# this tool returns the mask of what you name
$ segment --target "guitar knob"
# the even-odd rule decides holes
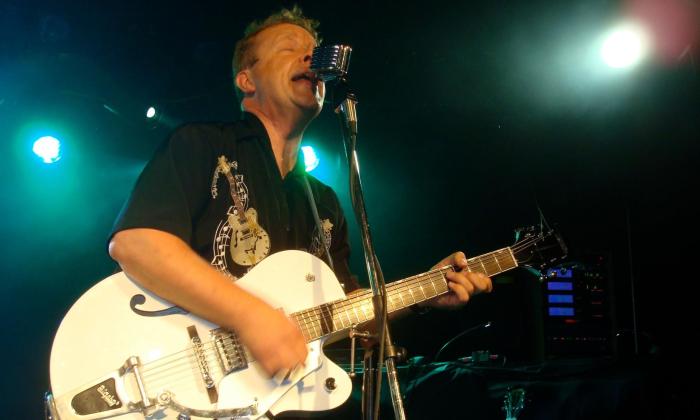
[[[328,377],[330,378],[326,378],[325,383],[325,387],[326,391],[331,392],[337,388],[337,385],[335,379],[332,377]]]

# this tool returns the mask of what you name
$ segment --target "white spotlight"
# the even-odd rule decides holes
[[[648,49],[648,37],[646,33],[640,26],[630,23],[626,23],[610,31],[605,38],[600,53],[603,60],[607,65],[613,68],[629,68],[639,63],[644,57]]]

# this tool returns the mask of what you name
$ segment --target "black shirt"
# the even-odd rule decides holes
[[[262,123],[253,114],[244,113],[242,120],[232,123],[187,124],[175,130],[167,141],[160,146],[141,174],[131,195],[117,219],[112,233],[131,228],[152,228],[167,232],[179,237],[216,268],[225,273],[240,277],[263,257],[282,250],[301,249],[325,259],[325,250],[320,238],[325,237],[330,249],[335,273],[347,292],[359,288],[348,268],[349,248],[346,222],[337,197],[332,189],[306,173],[300,158],[293,170],[283,179],[278,169],[267,133]],[[319,234],[306,191],[304,178],[308,179],[325,236]]]

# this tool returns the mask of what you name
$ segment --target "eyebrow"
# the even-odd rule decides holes
[[[301,35],[294,33],[288,33],[284,34],[281,34],[277,36],[274,40],[275,44],[279,42],[288,40],[300,43],[301,44],[305,44],[304,40],[301,39]],[[316,46],[316,41],[311,37],[312,48]]]

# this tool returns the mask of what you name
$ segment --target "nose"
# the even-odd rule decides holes
[[[306,63],[306,62],[310,62],[312,58],[311,54],[306,54],[303,58],[303,62]]]

